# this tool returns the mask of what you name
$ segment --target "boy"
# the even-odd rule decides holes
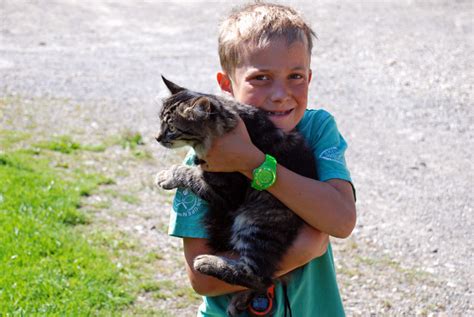
[[[280,264],[279,276],[290,273],[286,288],[276,282],[273,316],[284,316],[290,309],[293,316],[303,317],[324,316],[343,316],[344,312],[336,281],[329,236],[344,238],[350,235],[356,222],[355,199],[349,172],[345,165],[344,152],[347,146],[338,131],[333,117],[323,110],[306,110],[309,84],[312,76],[310,65],[313,32],[295,11],[285,6],[261,3],[244,6],[229,16],[220,26],[219,53],[222,69],[217,75],[217,81],[222,90],[240,102],[264,109],[275,124],[286,132],[297,128],[304,136],[313,150],[317,161],[318,180],[309,179],[294,173],[279,164],[276,168],[276,181],[266,189],[302,218],[307,223]],[[212,253],[206,242],[206,233],[200,223],[206,204],[188,191],[179,189],[176,195],[171,216],[169,234],[183,238],[183,242],[187,273],[194,290],[203,296],[204,302],[200,307],[198,316],[225,316],[229,298],[226,294],[244,289],[201,274],[193,269],[193,260],[199,255]],[[265,161],[265,154],[252,144],[242,120],[235,130],[215,141],[204,160],[208,163],[201,168],[215,172],[240,172],[252,180],[254,171]],[[192,161],[188,156],[188,163]]]

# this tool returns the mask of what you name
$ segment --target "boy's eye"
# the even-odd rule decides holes
[[[303,75],[299,74],[291,74],[290,77],[292,79],[302,79],[303,77]]]
[[[266,75],[257,75],[253,78],[256,80],[267,80],[270,78]]]

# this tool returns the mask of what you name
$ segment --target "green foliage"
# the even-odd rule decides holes
[[[0,149],[9,149],[13,147],[14,145],[18,143],[26,140],[30,138],[31,134],[26,132],[20,131],[19,131],[0,130]]]
[[[76,173],[76,179],[68,181],[62,179],[48,166],[48,162],[31,153],[18,151],[0,155],[0,315],[94,315],[119,311],[133,300],[123,289],[118,270],[104,252],[90,246],[87,241],[74,232],[72,225],[87,223],[86,216],[77,210],[81,196],[89,193],[101,183],[108,181],[103,177]],[[51,147],[63,153],[76,150],[78,145],[65,139]]]
[[[81,145],[78,143],[72,140],[72,138],[68,136],[62,136],[53,140],[45,142],[37,143],[37,147],[44,149],[46,149],[59,152],[66,154],[68,154],[72,153],[77,150],[81,149]]]
[[[35,145],[41,149],[45,149],[62,153],[66,154],[70,154],[75,152],[79,150],[82,150],[94,152],[101,152],[105,151],[106,147],[105,145],[83,145],[73,140],[70,136],[64,135],[49,141],[44,141]]]
[[[142,136],[139,132],[126,131],[123,134],[120,142],[123,148],[128,148],[134,150],[138,145],[142,145],[144,144]]]

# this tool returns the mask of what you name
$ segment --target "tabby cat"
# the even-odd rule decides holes
[[[228,315],[234,316],[247,308],[249,302],[254,294],[264,291],[270,286],[279,263],[286,250],[290,247],[303,223],[301,219],[267,191],[258,191],[250,187],[250,181],[240,173],[227,173],[207,172],[196,166],[176,165],[158,174],[157,179],[158,186],[164,189],[187,188],[209,203],[209,210],[206,214],[203,221],[209,237],[209,245],[215,252],[232,251],[240,255],[239,259],[235,260],[222,256],[210,255],[200,255],[193,261],[194,268],[201,273],[215,277],[228,283],[244,286],[251,290],[235,294],[228,308]],[[296,131],[286,133],[274,126],[264,110],[239,103],[230,99],[213,95],[194,92],[181,87],[162,77],[172,95],[164,99],[160,114],[161,128],[157,141],[167,148],[175,148],[188,145],[194,148],[196,155],[194,161],[195,165],[206,163],[202,160],[214,138],[221,136],[236,127],[238,115],[244,121],[252,141],[263,153],[269,154],[276,158],[278,163],[299,174],[311,178],[316,178],[316,167],[313,155],[302,136]]]

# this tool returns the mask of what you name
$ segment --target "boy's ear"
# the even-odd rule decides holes
[[[309,69],[308,84],[311,82],[312,76],[312,71],[313,70]]]
[[[181,91],[185,90],[185,88],[179,86],[168,80],[162,75],[161,78],[162,76],[163,81],[169,90],[173,95]]]
[[[229,93],[229,94],[233,95],[232,87],[232,83],[230,78],[229,75],[223,72],[218,72],[216,78],[217,76],[217,81],[222,91]]]

